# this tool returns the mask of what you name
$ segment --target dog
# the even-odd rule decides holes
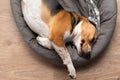
[[[55,49],[55,50],[58,54],[62,60],[64,65],[66,65],[69,73],[69,76],[72,78],[76,78],[76,71],[73,64],[69,53],[65,45],[66,42],[70,42],[71,41],[75,45],[79,55],[81,53],[87,56],[90,55],[92,48],[96,41],[97,37],[97,31],[94,25],[86,18],[82,16],[80,16],[76,13],[72,12],[69,12],[63,9],[61,5],[59,4],[57,0],[38,0],[41,2],[36,4],[39,4],[40,16],[42,17],[39,17],[44,23],[48,25],[46,31],[43,32],[45,32],[49,31],[48,36],[49,37],[44,37],[39,35],[36,39],[37,39],[38,43],[46,48],[51,49]],[[25,2],[27,0],[23,0],[25,4]],[[27,12],[26,14],[28,15]],[[44,28],[43,26],[42,28]],[[24,10],[23,11],[24,13]]]
[[[64,10],[57,1],[51,0],[45,0],[43,1],[44,7],[41,9],[45,10],[41,13],[46,16],[47,19],[42,18],[48,25],[49,23],[49,31],[50,33],[49,38],[37,37],[37,40],[39,44],[47,48],[52,49],[54,48],[63,61],[63,63],[67,66],[69,73],[69,74],[72,78],[76,78],[76,73],[71,59],[69,53],[66,48],[65,43],[69,41],[72,41],[75,45],[77,49],[79,55],[81,52],[85,54],[85,55],[89,55],[91,51],[91,49],[95,42],[97,37],[97,32],[95,27],[92,23],[91,24],[87,18],[79,16],[75,13],[70,13]]]

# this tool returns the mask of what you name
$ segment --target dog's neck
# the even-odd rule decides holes
[[[81,45],[80,47],[81,41],[81,36],[82,30],[81,26],[83,22],[81,20],[75,27],[73,30],[72,34],[71,35],[72,40],[76,47],[79,53],[80,49]]]
[[[78,42],[76,45],[79,43],[80,43],[81,36],[82,30],[81,26],[83,22],[81,20],[74,28],[72,32],[72,34],[70,31],[66,31],[64,37],[65,42],[70,42],[68,41],[72,42],[71,41],[74,43]],[[69,36],[69,37],[68,38],[68,36]]]
[[[78,39],[79,36],[81,36],[81,32],[82,32],[81,26],[83,22],[81,20],[75,27],[73,30],[72,34],[71,35],[71,36],[73,39],[74,40]]]

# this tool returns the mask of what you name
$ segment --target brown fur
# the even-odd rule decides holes
[[[64,42],[63,38],[64,40],[64,35],[66,31],[71,31],[72,27],[71,25],[71,21],[70,14],[64,10],[60,11],[57,15],[56,13],[56,17],[55,15],[51,20],[50,25],[50,40],[54,42],[55,44],[59,46],[59,47],[64,46]]]

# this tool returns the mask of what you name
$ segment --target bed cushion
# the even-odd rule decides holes
[[[94,59],[97,59],[95,58],[103,53],[103,52],[107,47],[112,37],[115,27],[116,23],[117,11],[117,1],[115,0],[96,0],[97,7],[99,8],[100,12],[100,28],[101,26],[100,31],[100,33],[97,41],[92,50],[92,53],[90,58],[88,59],[81,57],[77,54],[77,51],[75,47],[71,44],[67,44],[67,47],[73,61],[73,63],[75,67],[79,67],[85,65],[89,63]],[[27,25],[23,17],[22,11],[21,8],[21,0],[11,0],[11,6],[12,10],[17,26],[19,29],[23,37],[28,44],[36,53],[41,54],[39,55],[47,59],[48,61],[53,63],[54,64],[59,65],[63,65],[61,60],[60,58],[54,50],[50,50],[45,48],[41,46],[37,43],[36,38],[37,35],[32,31],[31,30]],[[72,9],[66,7],[65,9],[71,11]]]

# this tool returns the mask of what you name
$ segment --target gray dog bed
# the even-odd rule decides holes
[[[76,49],[73,45],[69,44],[67,44],[67,47],[73,61],[73,63],[75,66],[76,67],[82,66],[88,63],[95,58],[105,50],[108,45],[110,41],[115,28],[117,12],[117,4],[116,0],[95,0],[98,8],[99,8],[100,12],[100,33],[97,41],[92,50],[92,53],[90,59],[88,59],[81,57],[77,54],[77,50]],[[19,29],[25,40],[32,49],[42,56],[42,57],[47,58],[47,60],[53,63],[53,64],[62,65],[62,62],[60,58],[54,50],[50,50],[45,48],[41,46],[37,43],[36,38],[37,35],[29,29],[29,28],[25,22],[22,14],[21,5],[21,0],[11,0],[11,5],[13,13],[17,26]],[[66,7],[64,8],[70,11],[70,8]],[[84,7],[83,10],[84,12]]]

